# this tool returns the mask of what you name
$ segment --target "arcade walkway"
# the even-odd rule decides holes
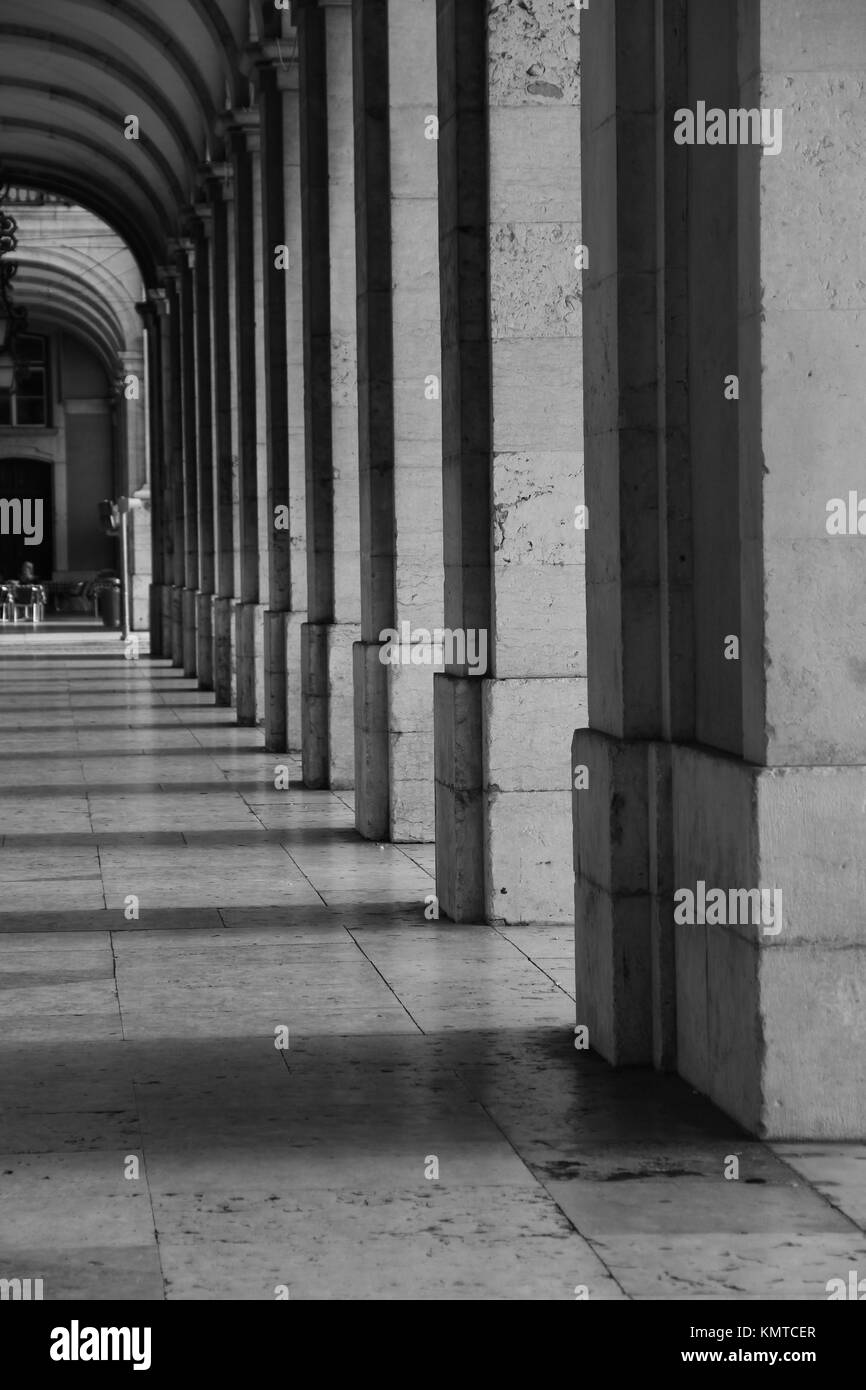
[[[261,739],[165,662],[120,660],[116,638],[95,634],[0,641],[0,933],[1,1276],[44,1278],[46,1298],[205,1299],[298,1299],[573,1299],[579,1285],[593,1298],[823,1299],[827,1280],[866,1266],[865,1145],[764,1146],[738,1135],[730,1122],[673,1077],[609,1067],[572,1046],[571,928],[456,926],[424,919],[433,866],[427,848],[369,844],[355,836],[348,796],[274,787],[275,757],[258,751]],[[739,1156],[739,1182],[723,1178],[727,1155]],[[274,1047],[280,1027],[288,1028],[288,1051]]]

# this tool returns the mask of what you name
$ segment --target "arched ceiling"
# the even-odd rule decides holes
[[[188,209],[197,197],[203,163],[223,157],[219,118],[227,107],[245,106],[250,98],[246,51],[251,37],[274,31],[274,0],[68,0],[22,4],[20,0],[0,0],[0,162],[12,182],[64,195],[96,213],[116,229],[134,251],[148,285],[156,283],[155,267],[166,258],[168,240],[179,235]],[[125,139],[124,128],[128,116],[138,117],[140,139]]]
[[[119,359],[134,339],[127,339],[119,320],[108,302],[99,294],[61,272],[44,268],[23,266],[16,285],[16,297],[27,306],[30,328],[38,321],[73,328],[98,347],[107,370],[116,375]]]
[[[110,378],[117,377],[128,357],[141,352],[143,324],[136,307],[142,292],[141,273],[129,249],[116,233],[83,208],[60,205],[35,205],[24,202],[13,205],[18,224],[18,250],[9,257],[18,267],[14,285],[15,301],[28,310],[29,326],[62,327],[75,333],[97,351]]]

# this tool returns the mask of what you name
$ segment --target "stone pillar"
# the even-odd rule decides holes
[[[234,171],[234,256],[238,394],[240,598],[235,611],[236,626],[237,710],[239,724],[252,727],[263,721],[265,702],[264,614],[269,602],[269,576],[267,562],[271,531],[266,509],[268,493],[264,331],[262,194],[259,119],[257,111],[235,111],[230,128]]]
[[[149,597],[147,626],[150,634],[150,652],[155,657],[166,656],[165,637],[162,628],[162,590],[165,584],[166,523],[164,489],[165,466],[161,395],[160,340],[159,314],[160,292],[152,288],[147,291],[147,299],[136,306],[144,326],[144,347],[147,372],[146,407],[148,415],[150,466],[152,569]]]
[[[660,297],[657,279],[661,184],[656,168],[658,105],[654,8],[633,0],[620,0],[612,5],[592,7],[581,16],[582,88],[583,242],[589,257],[582,275],[587,528],[586,557],[590,730],[578,730],[572,745],[575,886],[577,1022],[588,1027],[591,1046],[613,1063],[648,1063],[653,1059],[651,851],[650,847],[652,743],[664,730],[659,536],[660,528],[659,433],[663,426],[658,397],[657,331]]]
[[[354,9],[357,244],[358,248],[358,356],[360,453],[362,641],[355,646],[356,827],[369,839],[430,840],[434,837],[432,645],[393,642],[394,633],[424,634],[443,626],[440,315],[438,278],[436,0],[356,0]]]
[[[170,659],[172,655],[171,592],[173,581],[174,524],[172,486],[172,438],[170,430],[171,415],[166,397],[167,381],[166,356],[169,346],[169,323],[170,301],[164,280],[162,285],[148,293],[154,313],[152,338],[155,388],[154,395],[155,420],[154,437],[158,442],[158,472],[154,489],[158,489],[159,529],[159,572],[161,581],[156,585],[152,600],[158,607],[159,650],[154,653],[164,659]],[[152,612],[151,632],[155,631],[154,616]]]
[[[858,600],[864,566],[859,527],[851,525],[848,494],[862,492],[865,402],[859,351],[866,310],[859,249],[863,210],[861,153],[843,132],[863,129],[866,100],[859,74],[866,62],[866,25],[856,0],[836,4],[830,26],[821,10],[762,0],[729,18],[712,47],[696,25],[689,37],[690,99],[711,79],[728,107],[766,110],[780,147],[774,154],[753,143],[740,148],[718,211],[740,232],[730,258],[714,263],[734,357],[723,369],[739,377],[739,400],[725,401],[717,363],[704,364],[697,341],[693,346],[692,378],[710,374],[739,450],[738,472],[727,455],[725,476],[695,473],[695,553],[706,562],[711,520],[732,538],[733,556],[720,576],[695,566],[695,626],[705,637],[697,684],[697,744],[673,749],[675,886],[779,890],[781,923],[676,927],[679,1071],[751,1130],[768,1137],[862,1139],[866,1130],[866,915],[863,908],[860,836],[866,793],[866,725],[860,651],[866,625]],[[686,151],[707,182],[719,169],[713,146]],[[707,274],[707,256],[694,236],[691,282]],[[724,659],[731,635],[739,637],[739,661]],[[847,519],[836,531],[834,498]]]
[[[199,549],[199,587],[197,595],[197,637],[196,664],[199,688],[206,691],[214,689],[214,602],[216,575],[213,422],[211,258],[212,212],[210,204],[197,204],[194,228],[194,251],[193,284],[198,485]]]
[[[866,791],[866,735],[859,690],[856,536],[828,530],[828,505],[857,489],[865,407],[858,385],[856,341],[866,304],[848,241],[860,215],[856,154],[843,142],[826,147],[826,129],[858,129],[866,113],[857,75],[866,57],[866,33],[853,0],[838,7],[830,30],[819,13],[770,0],[715,9],[686,2],[649,10],[635,0],[621,0],[583,15],[585,225],[591,265],[584,278],[591,729],[576,733],[572,761],[588,768],[588,787],[575,791],[578,1021],[588,1024],[591,1044],[611,1060],[672,1066],[748,1129],[764,1137],[861,1137],[866,1127],[866,1091],[863,1059],[866,950],[854,841]],[[699,101],[709,110],[767,112],[772,153],[749,126],[731,143],[675,142],[676,112],[697,113]]]
[[[183,435],[181,390],[180,311],[178,289],[179,271],[174,267],[165,267],[160,272],[165,293],[165,311],[161,319],[162,338],[160,354],[165,473],[165,505],[167,549],[167,567],[162,620],[165,654],[178,667],[183,666],[183,592],[185,575],[184,523]]]
[[[582,534],[575,530],[575,509],[582,504],[580,285],[576,249],[580,239],[578,10],[564,3],[546,6],[542,19],[515,5],[490,8],[480,0],[440,0],[438,8],[445,596],[445,627],[465,638],[435,680],[437,892],[442,910],[455,920],[567,920],[572,915],[567,770],[561,756],[562,741],[585,706],[585,645]]]
[[[196,323],[194,293],[196,250],[192,240],[184,239],[178,244],[180,329],[179,338],[183,485],[184,503],[184,579],[182,599],[182,664],[185,675],[191,677],[197,674],[198,592],[199,588],[199,504],[196,354]]]
[[[304,240],[304,346],[307,412],[308,617],[302,636],[303,735],[303,775],[307,786],[351,787],[354,776],[354,716],[352,644],[360,637],[357,360],[352,69],[352,21],[350,0],[325,0],[297,8],[302,61],[302,160]]]
[[[277,55],[280,65],[278,78],[282,94],[285,221],[285,240],[289,254],[289,268],[285,275],[286,304],[288,411],[289,423],[288,442],[290,541],[290,610],[286,615],[286,654],[288,701],[288,748],[300,754],[303,745],[302,724],[302,632],[307,619],[306,468],[306,416],[304,394],[304,315],[300,77],[298,34],[283,17],[284,36]]]
[[[284,105],[292,88],[297,93],[297,66],[282,68],[278,53],[271,57],[263,54],[258,61],[262,196],[262,230],[266,420],[267,492],[269,591],[269,607],[264,616],[265,693],[265,746],[269,751],[284,752],[289,748],[288,618],[291,603],[292,537],[290,522],[288,326],[287,276],[291,268],[286,228],[285,165],[286,161]]]
[[[211,210],[211,269],[210,296],[213,453],[215,472],[215,596],[213,608],[214,638],[214,687],[216,704],[230,708],[236,701],[235,605],[240,586],[238,460],[237,364],[234,253],[233,183],[231,165],[213,166],[205,186]]]
[[[144,342],[121,355],[123,386],[121,394],[123,417],[121,436],[124,442],[125,474],[122,490],[129,497],[138,496],[149,504],[130,512],[128,519],[128,580],[130,588],[129,605],[131,628],[137,632],[148,628],[149,594],[152,578],[150,493],[149,488],[147,449],[148,427],[147,416],[148,408],[145,363],[145,347]]]

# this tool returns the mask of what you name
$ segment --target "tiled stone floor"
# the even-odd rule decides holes
[[[283,1285],[292,1299],[572,1299],[585,1289],[590,1299],[824,1299],[826,1280],[866,1266],[866,1145],[764,1145],[751,1141],[679,1081],[646,1073],[614,1071],[572,1046],[571,941],[564,929],[461,927],[424,920],[425,896],[433,891],[433,848],[365,844],[354,835],[350,795],[274,789],[275,756],[164,662],[123,662],[111,634],[0,637],[0,1277],[41,1277],[51,1299],[272,1299]],[[740,1181],[723,1178],[730,1154],[740,1157]],[[275,1029],[288,1028],[289,1050],[275,1048]]]

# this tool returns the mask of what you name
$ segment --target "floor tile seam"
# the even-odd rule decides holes
[[[158,691],[159,698],[162,703],[162,707],[171,711],[180,727],[191,736],[197,748],[206,755],[208,761],[216,770],[224,783],[227,783],[227,774],[199,738],[196,733],[195,726],[184,720],[178,708],[169,703],[168,696],[175,692],[170,689],[166,691]],[[212,708],[206,701],[193,703],[189,708]],[[197,695],[206,696],[211,693],[197,690],[183,693],[192,693]],[[233,727],[230,722],[226,724],[227,729]],[[186,836],[180,832],[186,844]],[[213,709],[221,708],[214,703]],[[216,785],[220,785],[219,780],[215,779]],[[156,757],[161,755],[157,750]]]
[[[135,1101],[136,1115],[136,1123],[138,1131],[138,1145],[149,1207],[151,1213],[152,1235],[156,1253],[162,1290],[162,1302],[167,1300],[167,1282],[163,1265],[161,1244],[154,1199],[153,1188],[151,1184],[147,1160],[147,1140],[142,1123],[136,1079],[130,1075],[130,1083]]]
[[[166,1286],[160,1251],[152,1193],[148,1176],[141,1114],[135,1080],[131,1073],[127,1072],[127,1078],[135,1104],[135,1122],[146,1190],[151,1213],[152,1233],[158,1260],[164,1300]],[[118,1018],[120,1023],[121,1035],[117,1041],[122,1044],[126,1041],[123,1019],[123,1012],[117,975],[117,960],[114,948],[113,934],[109,932],[109,942],[112,954],[113,977]],[[86,1113],[79,1106],[76,1110],[68,1113],[81,1114]],[[102,1152],[103,1150],[85,1149],[76,1152]]]
[[[372,968],[379,977],[396,1000],[420,1035],[427,1036],[424,1029],[420,1025],[397,992],[357,939],[349,926],[344,926],[346,931],[362,955],[369,963]]]
[[[477,1104],[511,1149],[526,1171],[529,1177],[545,1194],[564,1218],[571,1228],[591,1251],[595,1258],[602,1266],[610,1279],[627,1300],[631,1301],[631,1296],[620,1279],[614,1272],[611,1265],[600,1252],[594,1239],[582,1232],[575,1221],[562,1206],[548,1187],[545,1181],[533,1171],[507,1132],[494,1116],[483,1101],[479,1099]]]
[[[114,935],[113,931],[109,930],[108,937],[108,943],[112,960],[112,977],[117,1007],[117,1013],[121,1031],[120,1042],[126,1042],[126,1037],[123,1016],[123,1009],[120,992],[120,984],[118,976],[118,961],[115,948]]]
[[[435,885],[435,872],[432,872],[411,855],[403,843],[391,841],[391,845],[402,853],[409,862],[428,876]]]
[[[499,937],[517,950],[538,972],[552,983],[562,994],[576,1004],[576,996],[568,991],[556,980],[534,959],[516,943],[506,936],[495,926],[490,927]]]
[[[852,1216],[828,1194],[821,1191],[812,1180],[799,1171],[787,1157],[776,1152],[772,1146],[772,1141],[759,1141],[763,1149],[789,1169],[798,1182],[803,1184],[816,1196],[820,1199],[821,1203],[840,1215],[848,1222],[854,1231],[861,1235],[866,1236],[866,1215],[863,1222],[859,1222]]]
[[[144,1176],[144,1180],[151,1214],[152,1234],[155,1246],[162,1290],[162,1301],[167,1297],[167,1285],[164,1271],[152,1191],[148,1171],[145,1141],[139,1097],[135,1078],[131,1072],[126,1072],[135,1104],[135,1122],[138,1133],[138,1143]],[[121,1031],[120,1044],[127,1042],[123,1016],[123,1009],[117,972],[117,960],[113,932],[109,932],[109,941],[112,957],[113,975],[117,1005],[117,1010]]]
[[[216,760],[208,751],[207,745],[202,742],[196,731],[196,726],[184,723],[183,726],[186,732],[190,734],[198,748],[207,755],[209,760],[215,765],[224,781],[228,782],[228,772],[221,768]],[[250,749],[244,748],[237,748],[237,753],[247,753],[251,752],[258,754],[268,752],[265,748]],[[230,720],[223,726],[227,731],[236,730],[242,728],[237,723]],[[217,710],[224,708],[215,704],[215,697],[213,705],[204,705],[199,707]],[[228,708],[228,713],[236,712],[233,706]],[[197,692],[202,695],[211,694],[214,692]]]
[[[81,760],[82,778],[82,785],[90,830],[90,836],[95,837],[96,833],[94,826],[94,809],[91,799],[90,790],[86,780],[85,760],[82,756]],[[93,843],[96,850],[103,910],[108,907],[106,891],[105,876],[102,863],[100,845],[98,839],[94,838]]]
[[[315,894],[322,906],[327,907],[327,903],[316,886],[291,854],[286,844],[281,840],[277,846],[286,856],[293,865],[305,883]],[[264,833],[268,830],[258,813],[241,797],[250,813],[258,823]],[[222,909],[218,910],[222,920]]]

